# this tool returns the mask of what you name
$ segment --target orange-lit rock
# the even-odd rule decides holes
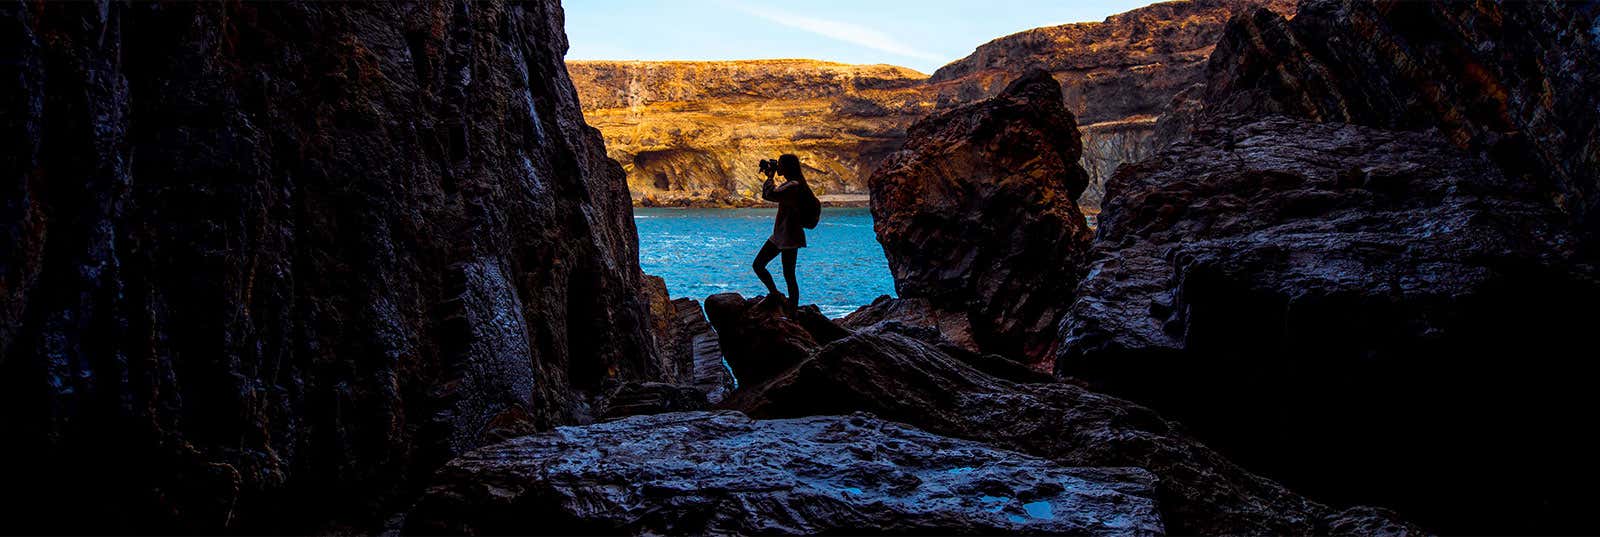
[[[807,177],[819,195],[865,195],[865,178],[883,156],[899,147],[906,127],[932,108],[917,90],[927,76],[903,67],[880,65],[852,65],[806,60],[761,60],[716,62],[648,62],[568,61],[588,123],[602,130],[609,154],[624,166],[636,204],[744,205],[757,199],[762,179],[756,169],[758,160],[794,152],[807,167]]]
[[[1104,180],[1119,164],[1139,160],[1154,150],[1154,125],[1179,92],[1202,81],[1206,62],[1231,14],[1259,4],[1280,13],[1293,14],[1294,0],[1182,0],[1160,3],[1109,17],[1105,21],[1042,27],[995,39],[928,76],[905,68],[883,65],[849,65],[807,60],[696,62],[568,61],[588,123],[602,130],[610,156],[624,164],[636,204],[662,205],[736,206],[756,203],[755,161],[793,151],[811,168],[809,178],[822,194],[866,195],[865,179],[885,154],[898,148],[909,124],[933,111],[994,96],[1009,82],[1033,67],[1048,70],[1062,84],[1066,108],[1078,117],[1085,147],[1081,165],[1090,173],[1090,184],[1080,202],[1088,212],[1097,212]]]

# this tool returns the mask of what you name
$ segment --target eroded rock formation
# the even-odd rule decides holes
[[[408,519],[408,533],[481,535],[494,534],[888,534],[913,533],[960,534],[1033,533],[1095,535],[1151,535],[1163,533],[1149,472],[1133,468],[1075,468],[973,442],[942,437],[863,414],[756,421],[732,411],[666,414],[632,418],[588,427],[567,427],[486,447],[450,462]]]
[[[588,396],[609,380],[649,380],[661,375],[649,339],[624,175],[604,154],[599,133],[585,126],[562,59],[566,46],[559,5],[548,0],[520,3],[445,1],[321,4],[8,2],[0,8],[0,92],[8,146],[0,160],[0,230],[0,478],[14,494],[2,508],[7,531],[26,533],[289,533],[371,531],[385,514],[404,507],[420,476],[486,440],[574,421]]]
[[[1292,21],[1261,10],[1235,18],[1209,62],[1207,85],[1185,94],[1161,131],[1178,145],[1112,178],[1091,273],[1064,325],[1060,370],[1167,412],[1240,462],[1320,498],[1388,505],[1446,532],[1588,533],[1595,523],[1576,512],[1596,496],[1581,485],[1600,473],[1567,424],[1594,421],[1598,401],[1578,379],[1594,376],[1582,334],[1598,320],[1584,305],[1600,297],[1593,270],[1593,192],[1597,185],[1595,116],[1597,11],[1571,3],[1434,2],[1305,1]],[[1536,460],[1564,468],[1560,476],[1500,468],[1469,476],[1458,470],[1489,460]]]
[[[609,154],[623,164],[636,202],[643,204],[741,205],[759,202],[760,182],[756,162],[785,153],[795,153],[806,167],[807,179],[819,196],[866,195],[866,177],[884,155],[898,147],[905,128],[932,107],[915,90],[927,76],[905,68],[883,65],[852,65],[806,60],[756,60],[715,62],[575,61],[569,63],[588,122],[603,132]]]
[[[996,96],[1009,82],[1031,69],[1049,70],[1063,86],[1066,107],[1079,118],[1085,146],[1081,164],[1091,175],[1083,206],[1097,211],[1103,181],[1120,163],[1137,161],[1152,151],[1156,118],[1167,111],[1175,94],[1203,80],[1206,61],[1231,15],[1256,4],[1292,16],[1294,0],[1179,0],[1154,4],[1094,22],[1044,27],[998,38],[976,48],[972,54],[941,68],[931,77],[893,66],[854,66],[804,60],[725,62],[625,62],[575,61],[570,64],[588,120],[604,132],[609,153],[626,166],[635,199],[647,203],[739,204],[755,202],[754,161],[783,152],[795,152],[816,171],[827,193],[866,193],[866,178],[881,157],[899,146],[906,127],[932,111]]]
[[[969,439],[1074,466],[1126,466],[1144,468],[1157,476],[1157,505],[1166,531],[1178,534],[1326,534],[1341,528],[1379,528],[1394,535],[1416,534],[1419,530],[1386,512],[1365,507],[1340,511],[1304,498],[1275,483],[1244,470],[1179,431],[1179,427],[1146,408],[1070,384],[1041,381],[1039,374],[944,344],[935,330],[888,321],[860,329],[826,344],[808,343],[804,360],[759,383],[746,383],[721,405],[760,418],[783,418],[863,411],[953,437]],[[772,350],[754,349],[753,357],[774,355],[782,342],[795,340],[796,327],[768,325],[742,334],[750,342],[772,342]],[[719,329],[729,322],[713,317]]]
[[[1037,70],[1016,79],[1001,95],[931,116],[913,125],[903,148],[887,158],[870,179],[874,228],[886,254],[899,296],[926,299],[936,308],[965,313],[978,348],[1039,364],[1048,371],[1056,337],[1056,325],[1081,275],[1092,234],[1074,200],[1085,190],[1089,179],[1078,163],[1081,147],[1073,116],[1063,107],[1060,87],[1047,71]]]
[[[1596,475],[1576,432],[1562,424],[1589,421],[1598,402],[1579,381],[1594,371],[1574,337],[1600,318],[1557,303],[1583,304],[1600,297],[1600,287],[1574,255],[1579,242],[1561,212],[1537,186],[1509,178],[1433,133],[1397,132],[1276,117],[1242,125],[1214,125],[1137,165],[1126,166],[1110,181],[1093,264],[1063,325],[1059,371],[1166,411],[1240,462],[1322,498],[1384,504],[1455,531],[1564,532],[1576,529],[1560,512],[1590,497],[1563,484],[1576,475]],[[1526,460],[1533,457],[1563,465],[1562,478],[1501,468],[1467,476],[1460,468],[1485,460]]]

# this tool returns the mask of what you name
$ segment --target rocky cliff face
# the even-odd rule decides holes
[[[802,60],[743,62],[570,62],[587,118],[605,134],[609,153],[626,166],[635,198],[666,201],[752,198],[753,162],[790,150],[823,174],[829,193],[865,193],[865,178],[886,153],[898,147],[907,125],[931,111],[992,97],[1030,68],[1050,71],[1062,85],[1065,105],[1079,120],[1085,148],[1081,163],[1092,175],[1083,203],[1090,210],[1098,209],[1102,182],[1122,162],[1134,162],[1150,153],[1156,118],[1167,111],[1175,94],[1203,80],[1206,61],[1231,14],[1258,5],[1292,16],[1294,0],[1182,0],[1159,3],[1110,17],[1104,21],[1038,28],[993,40],[928,77],[892,66],[850,66]]]
[[[585,126],[562,57],[566,47],[560,7],[552,0],[509,5],[495,2],[280,4],[8,2],[0,8],[0,82],[8,149],[0,159],[3,240],[0,244],[0,478],[15,495],[3,508],[8,531],[118,533],[367,531],[400,505],[415,481],[452,456],[509,433],[540,429],[584,418],[587,394],[607,381],[656,378],[623,172],[604,156],[599,133]]]
[[[891,155],[870,177],[873,224],[888,260],[899,296],[926,299],[935,307],[966,314],[978,347],[1049,367],[1055,339],[1054,328],[1080,277],[1092,234],[1075,201],[1088,185],[1087,175],[1077,163],[1082,150],[1073,116],[1063,107],[1060,87],[1047,71],[1035,70],[1017,79],[998,96],[934,115],[913,125],[903,149]]]
[[[750,203],[759,198],[758,161],[785,153],[795,153],[807,167],[807,178],[819,195],[865,194],[865,177],[887,153],[897,148],[907,126],[930,108],[915,89],[926,76],[908,69],[883,65],[850,65],[804,60],[763,60],[715,62],[640,62],[574,61],[569,64],[588,121],[603,132],[609,154],[623,164],[636,202],[648,204],[721,204]]]
[[[1592,102],[1593,65],[1595,9],[1564,3],[1318,1],[1304,1],[1292,22],[1262,10],[1235,19],[1207,68],[1212,80],[1195,95],[1177,144],[1112,176],[1090,271],[1062,325],[1060,371],[1170,413],[1224,453],[1319,498],[1385,504],[1443,532],[1584,533],[1595,531],[1592,518],[1574,513],[1596,499],[1587,486],[1600,472],[1570,424],[1594,421],[1598,402],[1583,381],[1595,374],[1585,328],[1600,320],[1587,307],[1600,293],[1584,244],[1593,242],[1585,192],[1594,184]],[[1558,476],[1514,468],[1534,459],[1563,470]],[[1493,467],[1469,476],[1460,469],[1487,463]]]

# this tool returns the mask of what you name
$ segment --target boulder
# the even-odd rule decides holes
[[[1596,371],[1583,335],[1600,319],[1587,305],[1600,297],[1591,269],[1577,258],[1578,241],[1566,218],[1540,186],[1511,178],[1433,132],[1401,132],[1276,116],[1242,124],[1215,123],[1139,164],[1125,166],[1112,178],[1089,273],[1062,325],[1058,373],[1087,380],[1097,389],[1147,404],[1190,426],[1199,438],[1247,466],[1327,501],[1382,504],[1444,531],[1535,533],[1593,530],[1593,521],[1573,510],[1597,497],[1583,484],[1600,475],[1574,424],[1595,421],[1600,401],[1585,384]],[[1515,462],[1537,459],[1563,468],[1559,473],[1527,472]]]
[[[1163,533],[1154,498],[1154,477],[1135,468],[1076,468],[978,443],[942,437],[863,414],[757,421],[733,411],[658,414],[581,427],[565,427],[476,450],[453,461],[435,475],[434,483],[408,517],[406,532],[417,534],[1001,534],[1155,535]]]
[[[1324,534],[1332,532],[1336,521],[1344,527],[1402,528],[1397,534],[1417,534],[1419,530],[1380,510],[1341,513],[1243,469],[1182,433],[1178,426],[1145,407],[1064,383],[1021,383],[992,376],[962,362],[908,331],[918,329],[886,321],[825,345],[800,364],[763,383],[744,386],[721,405],[762,419],[865,411],[944,435],[969,439],[1074,466],[1125,466],[1145,468],[1157,477],[1158,506],[1165,529],[1176,534]]]
[[[607,382],[657,379],[661,373],[650,339],[625,176],[583,118],[562,58],[567,47],[559,3],[445,0],[413,3],[127,3],[3,2],[0,11],[0,115],[7,137],[0,165],[0,480],[18,494],[0,506],[6,532],[111,534],[368,533],[410,502],[419,482],[450,458],[506,434],[572,423]]]
[[[899,296],[926,299],[935,307],[967,314],[974,340],[984,350],[1047,366],[1055,340],[1054,328],[1082,273],[1091,232],[1074,201],[1087,185],[1087,176],[1078,162],[1082,150],[1073,115],[1063,106],[1060,86],[1046,71],[1034,70],[1016,79],[996,97],[963,106],[921,120],[910,129],[904,148],[888,157],[869,179],[874,228],[885,251]]]
[[[706,299],[706,314],[717,333],[723,356],[739,384],[759,383],[802,361],[819,345],[845,336],[849,332],[823,316],[815,306],[790,307],[781,296],[767,295],[746,299],[736,293],[720,293]]]

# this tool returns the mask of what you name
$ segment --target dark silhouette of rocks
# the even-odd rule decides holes
[[[1072,114],[1063,107],[1059,86],[1047,71],[1034,71],[1016,80],[996,98],[962,106],[919,121],[911,128],[904,148],[888,157],[870,179],[875,230],[884,248],[899,296],[926,299],[935,307],[967,314],[973,340],[983,349],[1048,367],[1055,341],[1055,326],[1079,279],[1092,233],[1074,201],[1089,181],[1078,163],[1081,147]]]
[[[849,534],[914,533],[959,534],[1034,533],[1098,535],[1151,535],[1163,533],[1149,472],[1132,468],[1075,468],[974,442],[941,437],[863,414],[760,421],[727,411],[665,414],[633,418],[585,427],[567,427],[483,448],[450,462],[408,518],[408,534]]]
[[[1562,424],[1587,421],[1599,402],[1583,385],[1593,372],[1577,335],[1597,320],[1594,315],[1552,304],[1600,299],[1600,288],[1573,254],[1579,242],[1547,195],[1533,185],[1511,179],[1434,134],[1388,131],[1275,117],[1239,126],[1215,126],[1113,176],[1091,270],[1063,324],[1059,372],[1166,411],[1242,463],[1323,499],[1391,506],[1447,531],[1562,532],[1578,530],[1560,512],[1586,501],[1573,476],[1595,474],[1579,433]],[[1466,476],[1460,469],[1487,460],[1534,459],[1561,463],[1562,476],[1499,467]]]
[[[1110,181],[1090,272],[1063,324],[1059,371],[1164,411],[1235,460],[1321,499],[1388,505],[1427,526],[1448,532],[1587,533],[1595,528],[1580,508],[1598,499],[1586,486],[1600,471],[1572,424],[1594,421],[1598,402],[1582,380],[1595,375],[1582,334],[1599,319],[1582,306],[1600,297],[1587,249],[1594,235],[1588,212],[1594,184],[1594,47],[1586,7],[1557,3],[1365,2],[1305,1],[1292,21],[1261,10],[1234,19],[1208,65],[1209,82],[1163,129],[1174,145],[1141,163],[1123,167]],[[1499,462],[1532,460],[1563,468],[1559,473],[1536,472]],[[1487,463],[1483,473],[1460,472]]]
[[[8,134],[0,190],[0,478],[15,494],[0,508],[6,531],[24,533],[336,533],[373,531],[387,514],[405,508],[425,477],[450,458],[498,438],[573,422],[605,382],[661,377],[649,337],[623,171],[605,157],[599,134],[585,126],[561,57],[567,46],[556,1],[486,2],[275,4],[9,2],[0,9],[0,105]]]
[[[1127,466],[1145,468],[1157,476],[1158,506],[1165,529],[1176,534],[1287,534],[1330,533],[1335,526],[1397,529],[1395,534],[1415,533],[1419,530],[1383,511],[1371,509],[1339,511],[1307,499],[1239,467],[1180,432],[1177,426],[1144,407],[1069,384],[1037,381],[1038,377],[1014,376],[1009,380],[981,370],[958,347],[928,342],[934,331],[890,321],[861,329],[829,344],[812,344],[804,360],[762,383],[745,382],[721,406],[764,419],[865,412],[955,438],[964,438],[1049,459],[1068,466]],[[787,327],[773,326],[771,332],[748,334],[752,341],[773,341],[772,355],[791,340],[780,336]]]
[[[736,293],[720,293],[706,299],[706,314],[718,336],[724,359],[740,384],[761,382],[803,360],[815,346],[846,336],[848,332],[825,317],[812,305],[796,309],[788,307],[785,300],[771,294],[746,299]]]

